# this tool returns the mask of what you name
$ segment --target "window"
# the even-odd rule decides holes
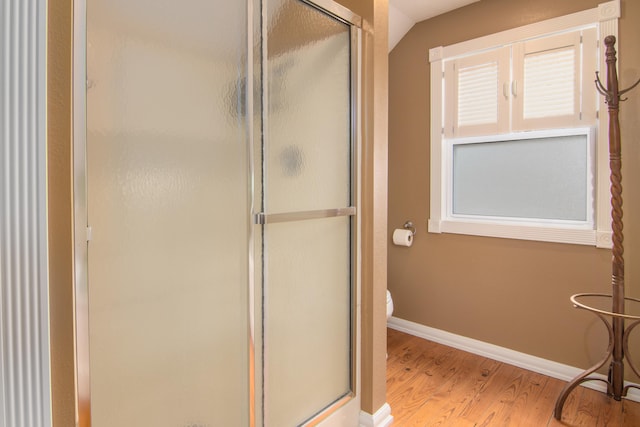
[[[596,93],[594,83],[597,60],[597,29],[594,27],[559,35],[544,37],[534,40],[515,44],[513,48],[514,52],[512,94],[514,114],[513,119],[513,129],[519,131],[545,128],[585,126],[595,124],[597,104]]]
[[[508,131],[509,119],[509,98],[504,96],[501,89],[510,78],[510,48],[502,48],[486,52],[444,62],[445,72],[444,71],[445,96],[443,102],[445,110],[445,126],[444,133],[447,138],[485,134],[494,134]]]
[[[597,55],[596,27],[571,31],[563,34],[538,38],[530,41],[514,43],[482,53],[472,53],[462,57],[444,60],[444,73],[445,95],[443,101],[445,112],[445,138],[449,138],[562,127],[567,128],[594,124],[596,107],[595,90],[591,76],[595,75]]]
[[[563,129],[557,132],[531,132],[514,139],[509,135],[502,137],[466,139],[450,141],[449,148],[452,161],[451,174],[451,203],[448,207],[448,216],[453,218],[528,221],[563,223],[582,227],[593,228],[592,196],[593,192],[593,140],[589,129],[575,129],[570,131]]]
[[[610,247],[607,127],[606,119],[598,118],[597,112],[602,103],[593,83],[599,60],[603,63],[604,56],[598,43],[598,34],[616,34],[620,2],[614,1],[593,9],[450,46],[431,50],[431,213],[429,231],[583,244]]]

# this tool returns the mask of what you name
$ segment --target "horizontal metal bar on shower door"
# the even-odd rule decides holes
[[[293,212],[270,214],[263,213],[263,212],[255,214],[254,220],[255,224],[264,224],[284,222],[296,221],[345,216],[352,216],[356,214],[356,207],[346,207],[344,208],[328,209],[320,210]]]

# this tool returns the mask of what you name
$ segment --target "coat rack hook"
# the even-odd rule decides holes
[[[626,89],[619,91],[619,95],[621,95],[631,90],[637,86],[639,83],[640,85],[640,79],[633,84],[633,85]]]
[[[595,79],[596,88],[600,94],[606,97],[608,102],[610,95],[610,94],[605,88],[600,79],[599,73],[600,72],[596,71],[596,81]]]

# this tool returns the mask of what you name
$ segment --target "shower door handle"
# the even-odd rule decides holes
[[[326,209],[322,210],[304,211],[283,213],[267,214],[263,212],[255,214],[254,219],[255,224],[263,224],[297,221],[313,219],[347,216],[352,216],[356,214],[356,207],[345,207],[347,208]]]

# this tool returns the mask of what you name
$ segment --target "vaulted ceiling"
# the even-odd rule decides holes
[[[389,0],[389,51],[391,51],[395,46],[410,29],[416,23],[478,1],[480,0]]]

